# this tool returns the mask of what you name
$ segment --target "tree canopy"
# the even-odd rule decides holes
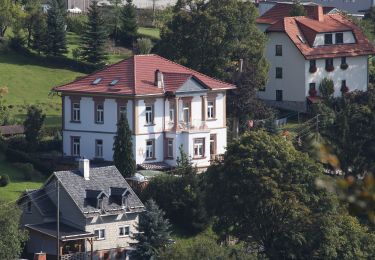
[[[121,35],[121,39],[124,45],[128,47],[132,47],[132,45],[136,38],[138,29],[136,17],[136,8],[134,4],[133,5],[132,0],[126,0],[126,3],[123,8],[121,14],[121,30],[120,28]]]
[[[50,7],[47,13],[47,29],[48,39],[45,50],[46,54],[54,56],[61,56],[67,52],[67,47],[65,25],[64,14],[61,9],[57,0],[50,0]]]
[[[41,132],[44,121],[46,116],[41,109],[36,106],[29,106],[27,110],[27,113],[25,121],[24,120],[25,136],[26,140],[30,149],[31,150],[35,150],[37,147],[39,143],[41,136]]]
[[[305,16],[306,14],[306,10],[305,10],[303,5],[302,5],[300,0],[293,0],[293,4],[289,14],[291,16]]]

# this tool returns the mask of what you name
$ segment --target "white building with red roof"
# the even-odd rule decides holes
[[[68,84],[53,88],[62,95],[63,127],[63,151],[65,156],[80,157],[112,161],[113,155],[113,142],[117,129],[117,123],[122,112],[126,114],[133,137],[134,155],[137,164],[145,166],[164,164],[175,167],[180,145],[191,158],[192,162],[199,167],[208,167],[213,156],[224,154],[227,143],[226,116],[226,91],[235,88],[235,86],[207,76],[161,57],[152,55],[137,55],[107,67],[99,71]]]
[[[319,85],[324,78],[333,79],[335,91],[333,95],[338,96],[342,95],[342,91],[352,91],[357,90],[366,91],[368,86],[368,57],[375,53],[374,47],[366,38],[360,28],[343,15],[338,13],[330,13],[330,9],[324,9],[318,4],[304,5],[307,12],[307,16],[288,17],[292,4],[278,3],[257,19],[258,27],[268,35],[266,50],[266,56],[270,64],[269,79],[264,89],[257,92],[260,98],[277,107],[301,111],[306,111],[306,104],[310,101],[314,102],[319,94]]]

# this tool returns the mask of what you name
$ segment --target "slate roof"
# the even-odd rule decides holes
[[[124,95],[162,95],[168,91],[173,92],[190,78],[193,77],[200,81],[208,90],[220,90],[235,89],[234,85],[210,77],[154,54],[147,55],[136,55],[130,58],[121,61],[115,64],[108,66],[101,70],[85,77],[80,78],[70,83],[52,88],[58,92],[81,93],[99,94]],[[155,86],[155,71],[160,70],[164,74],[165,89]],[[102,79],[99,83],[94,85],[93,82],[100,77]],[[113,86],[109,86],[114,79],[119,81]]]
[[[35,206],[43,216],[48,217],[52,217],[56,216],[56,208],[55,204],[54,204],[46,193],[44,189],[42,188],[43,189],[33,190],[26,190],[25,193],[29,199],[33,202]],[[23,198],[23,197],[24,196],[20,197]]]
[[[112,200],[110,195],[111,189],[115,188],[115,190],[120,189],[126,189],[130,191],[127,197],[127,204],[128,208],[127,211],[134,212],[138,212],[143,211],[144,206],[137,196],[115,166],[109,166],[105,167],[90,168],[90,175],[89,180],[85,180],[81,173],[77,170],[71,171],[63,171],[55,172],[54,175],[60,182],[62,186],[67,192],[81,211],[84,214],[97,213],[101,212],[91,202],[92,196],[99,195],[98,191],[102,191],[109,196],[108,204],[105,207],[106,211],[115,213],[118,212],[124,212],[124,208],[118,202],[117,198]],[[90,198],[87,197],[87,190],[90,195]]]

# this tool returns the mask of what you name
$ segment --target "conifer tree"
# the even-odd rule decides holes
[[[135,174],[136,169],[136,165],[133,154],[132,135],[131,131],[128,124],[128,121],[125,114],[122,114],[117,125],[117,135],[116,133],[113,149],[114,152],[113,157],[114,164],[124,177],[129,177]]]
[[[122,41],[124,45],[130,47],[137,36],[137,31],[138,29],[136,17],[136,8],[134,4],[133,5],[132,0],[127,0],[127,1],[126,5],[124,5],[121,16],[121,20],[122,24],[121,29],[121,35]]]
[[[65,26],[64,15],[57,1],[58,0],[51,0],[50,5],[50,9],[48,9],[47,18],[47,32],[48,40],[46,45],[46,49],[45,51],[47,55],[57,56],[61,56],[67,52],[66,41],[66,35]]]
[[[28,109],[26,118],[24,122],[25,134],[25,138],[30,149],[31,150],[35,150],[40,140],[42,127],[46,116],[41,109],[35,106],[29,106]]]
[[[165,213],[163,212],[153,200],[148,200],[145,205],[146,212],[140,216],[139,223],[139,231],[134,237],[138,242],[136,249],[132,255],[133,259],[142,260],[155,259],[157,256],[159,251],[165,247],[170,239],[170,225],[168,220],[164,218]]]
[[[89,8],[88,13],[88,20],[86,24],[86,29],[81,39],[81,47],[82,51],[81,53],[83,60],[87,61],[87,62],[99,65],[104,65],[107,58],[105,51],[105,44],[107,39],[107,35],[105,26],[105,22],[100,11],[98,6],[97,1],[93,1]]]
[[[292,7],[290,11],[289,15],[294,17],[295,16],[304,16],[306,15],[306,11],[305,11],[304,7],[299,0],[294,0],[293,3]]]

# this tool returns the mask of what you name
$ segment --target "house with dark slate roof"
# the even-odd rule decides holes
[[[80,159],[78,170],[54,172],[40,189],[26,191],[18,202],[23,209],[21,223],[29,232],[29,239],[27,243],[27,252],[31,255],[44,251],[52,260],[57,254],[57,203],[59,197],[59,252],[62,260],[69,259],[126,259],[129,251],[133,250],[133,246],[136,242],[133,237],[137,229],[139,214],[144,211],[144,206],[137,196],[115,166],[90,168],[88,159]]]

